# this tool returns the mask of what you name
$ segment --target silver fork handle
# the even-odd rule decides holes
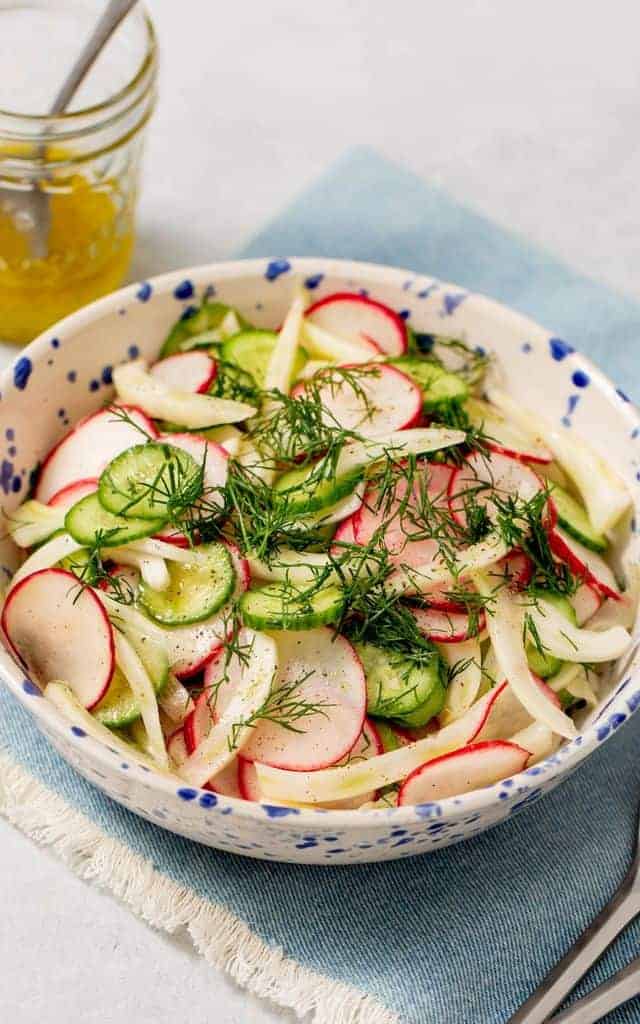
[[[619,934],[640,912],[640,890],[634,886],[634,873],[629,873],[612,899],[582,934],[562,960],[551,970],[531,996],[510,1019],[506,1024],[544,1024],[589,969]]]
[[[608,982],[604,983],[591,993],[576,1002],[564,1011],[550,1019],[549,1024],[594,1024],[619,1006],[636,996],[640,995],[640,959],[636,959],[629,965],[614,975]]]

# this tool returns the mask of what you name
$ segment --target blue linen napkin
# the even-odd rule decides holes
[[[410,1024],[503,1024],[618,886],[630,859],[640,788],[640,715],[602,747],[559,789],[502,826],[456,847],[400,862],[358,867],[317,868],[257,862],[216,852],[167,834],[117,806],[73,773],[35,729],[27,713],[0,686],[0,749],[112,837],[152,862],[167,878],[234,912],[259,938],[320,975],[355,986]],[[449,196],[368,150],[351,151],[253,241],[243,255],[332,255],[400,265],[487,293],[533,316],[594,358],[631,393],[640,394],[640,370],[633,351],[640,334],[640,306],[560,264],[556,260],[453,201]],[[605,979],[639,953],[639,923],[626,932],[579,991]],[[611,1024],[632,1024],[640,1019],[637,1000],[610,1016]]]

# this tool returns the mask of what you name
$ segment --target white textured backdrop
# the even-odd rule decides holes
[[[611,0],[605,5],[575,0],[461,0],[449,5],[426,0],[326,0],[310,4],[291,0],[149,0],[162,45],[161,99],[150,133],[140,214],[140,239],[133,274],[141,277],[172,268],[227,256],[351,143],[368,143],[442,185],[500,223],[527,234],[584,271],[640,296],[640,62],[638,58],[640,10],[634,0]],[[73,878],[49,856],[0,823],[0,1019],[17,1024],[178,1024],[263,1024],[292,1020],[290,1015],[262,1008],[193,956],[187,945],[157,936],[109,898]]]

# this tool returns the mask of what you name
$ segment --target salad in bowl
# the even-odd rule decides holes
[[[300,286],[280,319],[258,327],[251,321],[252,295],[242,307],[205,296],[174,323],[153,355],[133,352],[110,371],[114,389],[100,408],[74,423],[41,462],[30,496],[6,515],[6,529],[23,556],[5,587],[1,624],[7,644],[33,683],[76,730],[170,781],[191,799],[202,791],[278,809],[352,811],[360,816],[402,807],[422,808],[498,783],[538,764],[576,736],[581,718],[601,702],[602,675],[629,652],[637,601],[636,576],[621,568],[619,552],[629,533],[631,495],[619,474],[583,437],[524,405],[503,383],[501,360],[455,333],[416,330],[373,290],[333,289],[318,300]]]

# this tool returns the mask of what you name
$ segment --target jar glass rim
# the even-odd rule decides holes
[[[144,56],[134,76],[119,90],[98,103],[56,115],[27,113],[21,113],[15,110],[7,110],[0,107],[0,117],[33,126],[46,121],[49,126],[64,125],[71,126],[73,122],[106,113],[134,93],[150,70],[154,67],[157,55],[157,38],[153,24],[149,15],[145,9],[140,10],[146,30],[146,47]]]

